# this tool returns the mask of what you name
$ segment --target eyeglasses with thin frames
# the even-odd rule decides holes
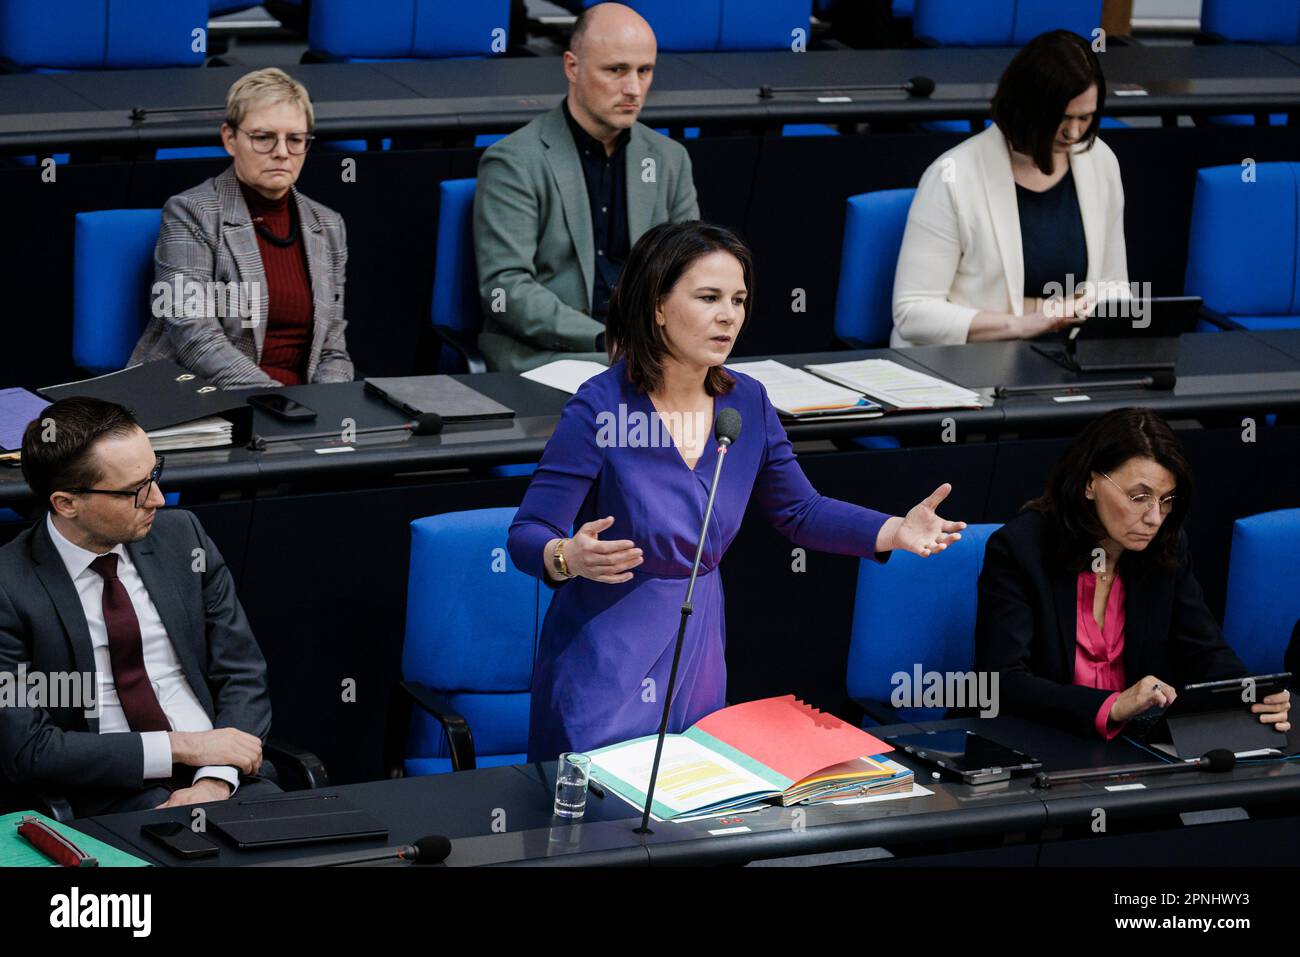
[[[254,151],[260,154],[268,154],[273,152],[281,136],[277,133],[261,130],[250,132],[239,127],[233,128],[249,137]],[[288,152],[294,155],[301,155],[307,152],[315,138],[311,133],[294,133],[283,134]]]
[[[69,488],[62,491],[79,494],[101,494],[119,496],[129,496],[133,498],[135,508],[140,509],[148,499],[151,488],[159,482],[163,471],[165,460],[165,456],[157,455],[155,466],[144,483],[134,489],[118,490],[87,488]]]
[[[1127,492],[1105,472],[1101,472],[1101,474],[1126,496],[1132,504],[1144,513],[1150,509],[1156,500],[1151,493],[1143,493],[1131,494]],[[1172,493],[1158,500],[1161,515],[1166,516],[1170,514],[1174,503],[1175,495]]]

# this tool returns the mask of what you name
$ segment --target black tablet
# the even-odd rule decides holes
[[[887,737],[888,741],[918,760],[968,784],[985,784],[1009,779],[1013,773],[1036,771],[1042,767],[1042,763],[1028,754],[1005,746],[974,732],[958,730],[951,730]]]

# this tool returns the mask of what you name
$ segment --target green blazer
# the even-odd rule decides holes
[[[590,316],[595,254],[591,219],[582,167],[561,104],[487,149],[480,160],[474,207],[474,233],[478,282],[485,324],[478,341],[491,369],[520,372],[559,358],[581,358],[604,361],[604,354],[594,352],[596,337],[605,326]],[[700,218],[689,157],[682,145],[637,122],[632,128],[626,151],[627,215],[631,244],[653,225]]]

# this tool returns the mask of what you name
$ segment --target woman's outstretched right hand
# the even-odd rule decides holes
[[[570,574],[605,583],[625,583],[633,578],[631,570],[644,562],[642,551],[630,540],[601,541],[598,536],[615,522],[613,515],[583,524],[565,546],[564,557]]]

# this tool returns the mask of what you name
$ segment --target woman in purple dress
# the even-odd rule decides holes
[[[756,500],[782,534],[799,546],[884,560],[894,548],[928,556],[958,539],[965,523],[944,521],[934,511],[951,490],[947,483],[900,518],[821,496],[810,485],[761,383],[722,367],[752,306],[752,260],[746,245],[724,228],[691,222],[653,227],[633,247],[610,301],[606,326],[612,366],[585,383],[567,403],[509,532],[509,551],[515,565],[556,589],[542,629],[532,684],[529,760],[553,760],[560,752],[589,750],[656,732],[661,718],[679,619],[718,451],[712,440],[714,420],[725,407],[739,411],[744,426],[722,470],[699,572],[671,709],[669,730],[677,733],[725,704],[724,600],[718,565],[739,529],[749,501]]]

